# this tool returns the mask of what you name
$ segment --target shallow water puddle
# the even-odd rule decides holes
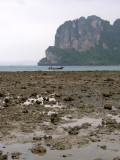
[[[116,120],[117,123],[120,123],[120,116],[119,115],[115,115],[115,116],[111,114],[106,115],[112,119]]]
[[[64,127],[74,127],[78,125],[79,126],[80,126],[84,123],[89,123],[93,126],[96,126],[101,125],[102,121],[102,119],[98,119],[90,118],[84,117],[86,118],[78,119],[72,119],[73,122],[68,123],[61,125]]]
[[[23,143],[27,142],[31,139],[33,139],[33,137],[42,137],[40,138],[44,137],[45,134],[44,131],[40,130],[39,131],[37,130],[32,133],[28,133],[18,132],[12,132],[8,138],[10,138],[5,142],[8,144],[16,143],[20,142]]]
[[[11,156],[13,152],[18,152],[23,153],[21,154],[19,159],[22,160],[23,159],[27,159],[27,155],[29,154],[29,156],[33,156],[30,150],[28,149],[32,148],[32,143],[27,143],[25,144],[18,144],[6,145],[0,144],[0,150],[1,150],[5,153],[3,154],[8,154],[8,160],[12,160]]]
[[[9,145],[3,146],[5,145],[0,145],[0,149],[4,151],[4,153],[8,153],[9,160],[12,160],[11,155],[14,152],[20,152],[22,153],[19,158],[19,160],[24,160],[22,159],[31,160],[65,160],[63,159],[72,160],[93,160],[97,158],[102,158],[106,160],[113,160],[114,158],[119,156],[120,151],[119,144],[115,143],[94,143],[90,144],[87,146],[82,147],[78,149],[65,150],[61,151],[55,150],[51,150],[47,149],[47,151],[45,155],[41,156],[36,154],[32,154],[31,150],[30,150],[32,147],[32,143],[27,143],[25,144],[15,144]],[[101,149],[100,146],[101,145],[106,145],[107,147],[107,149],[105,150]],[[66,156],[64,159],[63,155]],[[5,148],[2,147],[4,146]]]
[[[103,97],[101,96],[92,96],[90,97],[83,97],[82,100],[84,103],[91,105],[101,106],[103,103]]]

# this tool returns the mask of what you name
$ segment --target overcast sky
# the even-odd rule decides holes
[[[0,62],[5,61],[22,61],[26,60],[31,61],[37,61],[43,57],[45,57],[45,51],[50,45],[54,45],[54,39],[57,28],[63,23],[67,20],[72,20],[78,18],[82,16],[86,17],[92,15],[96,15],[104,19],[108,20],[112,23],[118,18],[120,18],[120,0],[0,0]]]

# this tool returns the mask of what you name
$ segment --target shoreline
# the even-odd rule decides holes
[[[54,71],[120,71],[120,66],[64,66],[63,69],[57,69],[51,70]],[[51,66],[0,66],[0,72],[4,71],[4,72],[8,71],[6,72],[11,72],[24,71],[52,71],[48,69],[50,68],[49,67]],[[56,68],[57,68],[57,66],[53,66]]]
[[[22,71],[20,72],[0,72],[0,145],[0,149],[3,152],[0,158],[5,154],[10,159],[13,153],[19,152],[18,159],[22,160],[23,158],[28,159],[32,156],[32,160],[35,160],[39,158],[48,160],[55,159],[61,160],[65,157],[70,160],[74,159],[79,160],[82,156],[82,160],[93,160],[101,158],[101,159],[112,160],[119,156],[120,150],[120,110],[120,83],[119,79],[120,75],[120,71],[65,71],[67,72],[59,71]],[[84,154],[91,151],[91,156]],[[27,155],[24,153],[27,152]],[[96,152],[96,155],[93,153]]]

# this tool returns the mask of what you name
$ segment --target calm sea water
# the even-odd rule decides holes
[[[110,71],[120,71],[120,66],[66,66],[61,70],[52,70],[55,71],[97,71],[95,70],[101,71],[105,71],[103,70]],[[44,71],[52,71],[48,69],[50,67],[48,66],[0,66],[0,71],[10,71],[8,72],[13,71],[13,72],[18,71],[41,71],[39,70]]]

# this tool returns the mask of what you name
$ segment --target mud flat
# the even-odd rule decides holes
[[[0,72],[0,160],[6,159],[17,159],[21,160],[26,159],[37,160],[51,160],[55,159],[60,160],[65,159],[74,160],[120,160],[120,72],[116,71],[115,72],[111,71],[77,72],[48,72],[39,71],[35,72]]]

